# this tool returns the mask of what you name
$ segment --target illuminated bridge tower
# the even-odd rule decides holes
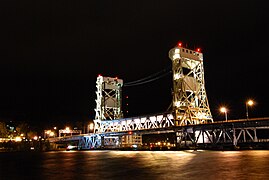
[[[181,46],[180,42],[177,47],[174,48],[169,51],[169,57],[172,61],[173,77],[173,110],[175,122],[175,126],[180,126],[190,124],[199,124],[204,123],[213,122],[212,116],[210,110],[206,93],[204,77],[203,60],[203,55],[198,48],[196,51],[184,48]]]
[[[101,121],[104,120],[108,120],[119,119],[123,117],[122,108],[121,110],[122,100],[122,92],[121,94],[123,84],[123,80],[121,79],[109,77],[104,77],[100,75],[97,77],[96,86],[97,89],[96,94],[96,104],[95,113],[94,128],[94,132],[96,133],[100,132],[103,127],[102,128]]]
[[[96,99],[96,106],[95,113],[96,111],[95,119],[98,120],[108,120],[119,119],[123,117],[122,112],[121,106],[122,104],[122,96],[121,92],[123,84],[123,80],[121,79],[109,77],[104,77],[100,75],[97,78],[96,85],[97,89],[96,94],[97,98]]]

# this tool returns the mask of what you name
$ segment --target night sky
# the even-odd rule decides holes
[[[214,120],[224,120],[224,115],[219,113],[219,106],[224,105],[229,109],[228,114],[229,119],[245,118],[245,101],[251,97],[256,103],[249,111],[249,117],[268,117],[269,100],[268,89],[269,85],[268,70],[268,47],[269,33],[268,8],[264,0],[236,0],[216,1],[210,0],[198,1],[164,0],[129,1],[103,0],[37,0],[28,1],[0,0],[0,42],[1,46],[0,61],[0,119],[7,119],[30,122],[40,126],[57,122],[76,121],[94,118],[96,78],[99,73],[105,76],[118,77],[128,82],[143,78],[171,66],[171,61],[168,57],[168,51],[180,41],[190,49],[200,47],[204,55],[205,83],[209,103]],[[139,86],[123,88],[124,97],[128,95],[128,116],[144,115],[166,111],[171,102],[172,78],[171,74],[154,82]]]

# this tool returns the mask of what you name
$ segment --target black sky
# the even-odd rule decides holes
[[[170,0],[162,1],[157,0],[137,1],[87,0],[58,0],[24,1],[2,0],[0,4],[1,35],[0,74],[0,119],[26,120],[39,124],[52,123],[58,121],[75,121],[94,118],[95,98],[95,82],[98,74],[121,78],[126,82],[142,78],[159,71],[172,64],[168,57],[168,52],[180,40],[190,48],[201,47],[204,57],[206,88],[212,113],[215,120],[223,119],[223,115],[219,114],[219,106],[225,104],[229,109],[228,115],[230,119],[245,118],[245,102],[247,98],[252,98],[258,103],[251,109],[250,116],[257,117],[269,116],[268,73],[268,42],[269,38],[268,17],[268,9],[265,2],[261,0],[193,1]],[[129,96],[129,115],[140,115],[165,111],[171,103],[172,79],[170,75],[157,81],[141,86],[123,88],[124,94]]]

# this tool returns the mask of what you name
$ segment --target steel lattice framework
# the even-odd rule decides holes
[[[223,147],[226,143],[226,147],[228,144],[235,146],[233,147],[240,146],[248,146],[252,145],[257,146],[259,142],[261,144],[269,142],[268,136],[267,136],[269,128],[269,118],[253,118],[250,120],[241,119],[237,120],[231,120],[224,122],[217,122],[209,124],[193,125],[178,127],[179,128],[176,133],[177,139],[177,143],[182,147],[188,146],[209,147]]]
[[[169,56],[172,61],[173,79],[173,109],[172,114],[157,114],[152,116],[128,118],[122,118],[121,105],[121,88],[123,84],[122,80],[115,78],[105,77],[99,76],[97,79],[97,89],[96,112],[94,132],[99,133],[118,132],[144,130],[155,129],[174,126],[181,126],[197,124],[209,123],[213,121],[209,106],[205,88],[203,62],[203,54],[199,52],[184,48],[179,46],[174,48],[169,51]]]
[[[246,121],[245,119],[233,120],[222,122],[216,122],[208,124],[204,124],[181,126],[174,126],[172,122],[172,114],[160,115],[153,115],[155,116],[130,118],[118,120],[112,120],[102,121],[103,128],[101,133],[85,134],[62,137],[47,138],[50,143],[77,141],[78,143],[78,149],[93,149],[100,148],[103,146],[107,146],[120,147],[118,134],[128,131],[134,131],[156,129],[155,133],[159,133],[162,129],[157,128],[161,128],[167,129],[168,126],[171,131],[176,132],[177,143],[179,148],[194,147],[201,147],[208,148],[221,147],[229,145],[238,146],[259,146],[268,145],[269,139],[268,140],[269,121],[269,117],[261,118],[253,118]],[[149,133],[151,131],[145,131],[145,133]],[[103,135],[107,134],[107,136]]]
[[[179,126],[191,124],[199,124],[203,123],[214,122],[213,121],[209,106],[205,88],[204,74],[203,63],[203,54],[198,51],[195,51],[181,47],[182,46],[177,46],[169,51],[169,57],[172,61],[173,79],[173,110],[175,121],[175,125]]]
[[[148,116],[132,117],[128,118],[102,121],[94,120],[95,124],[95,133],[99,133],[118,132],[122,132],[135,131],[144,130],[157,129],[170,127],[174,126],[173,118],[173,114],[167,114],[163,113],[165,114],[159,114]]]
[[[123,117],[122,112],[121,106],[122,100],[121,93],[123,82],[123,80],[121,79],[109,77],[104,77],[100,75],[97,78],[96,85],[97,89],[96,94],[97,95],[96,102],[96,106],[95,113],[96,111],[95,119],[98,120],[106,120],[119,119]]]

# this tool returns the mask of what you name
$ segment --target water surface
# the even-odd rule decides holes
[[[256,151],[250,151],[72,151],[50,152],[36,153],[38,152],[18,153],[0,153],[0,179],[56,179],[60,180],[65,179],[269,179],[269,151],[264,150]]]

